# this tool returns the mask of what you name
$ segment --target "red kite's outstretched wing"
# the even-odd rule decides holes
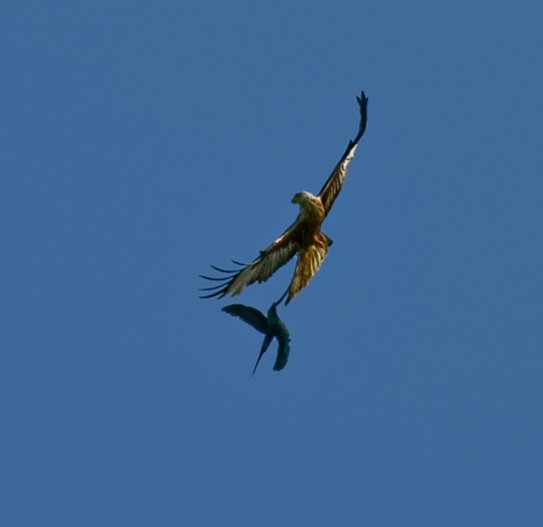
[[[360,107],[360,122],[358,132],[354,139],[350,141],[342,157],[323,186],[318,195],[322,202],[325,211],[325,215],[327,215],[341,189],[347,173],[347,169],[350,162],[353,158],[359,141],[365,131],[367,122],[367,108],[368,98],[362,90],[360,97],[357,96],[357,100]]]
[[[212,266],[215,270],[228,275],[223,277],[211,277],[200,275],[204,279],[222,282],[217,286],[202,289],[214,292],[201,296],[201,298],[222,297],[226,295],[235,295],[240,294],[244,287],[256,282],[260,283],[265,281],[278,269],[284,265],[296,254],[298,247],[295,237],[297,223],[296,223],[286,231],[267,248],[261,252],[260,256],[252,262],[238,270],[227,270]]]

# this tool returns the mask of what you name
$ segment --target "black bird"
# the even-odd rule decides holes
[[[240,304],[233,304],[222,307],[222,310],[229,314],[240,318],[265,335],[252,375],[254,374],[263,355],[267,350],[273,339],[276,338],[278,342],[278,354],[273,369],[277,371],[282,370],[286,365],[288,360],[290,348],[290,335],[287,327],[283,321],[278,316],[276,307],[278,302],[274,302],[270,307],[267,313],[267,317],[261,312],[255,308]]]

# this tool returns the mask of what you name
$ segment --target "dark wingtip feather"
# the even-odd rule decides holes
[[[235,260],[231,260],[231,262],[242,267],[245,267],[249,265],[250,264],[240,262]]]
[[[226,295],[229,287],[240,271],[229,271],[212,265],[211,267],[217,271],[226,274],[226,276],[215,277],[203,275],[198,275],[203,279],[214,282],[218,282],[218,284],[208,287],[200,288],[199,291],[212,291],[212,293],[200,295],[200,298],[206,299],[216,297],[221,298]]]
[[[220,289],[224,289],[226,286],[223,284],[219,284],[219,285],[208,287],[203,288],[199,288],[199,291],[211,291]]]
[[[200,295],[199,298],[206,299],[215,297],[220,298],[224,297],[225,296],[225,292],[222,290],[205,295]]]
[[[230,280],[230,277],[211,277],[204,275],[198,275],[202,278],[211,281],[225,281]]]
[[[367,104],[367,103],[369,99],[366,95],[364,91],[365,90],[362,90],[360,96],[356,96],[356,98],[358,102],[360,105]]]
[[[219,272],[230,274],[235,274],[239,272],[239,270],[227,270],[222,268],[216,267],[218,266],[211,265],[212,268]]]

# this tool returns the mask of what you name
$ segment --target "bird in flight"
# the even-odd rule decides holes
[[[254,374],[263,355],[267,350],[273,339],[276,338],[278,342],[278,354],[273,369],[277,371],[282,370],[286,365],[288,360],[290,348],[290,337],[288,329],[277,313],[277,302],[274,302],[269,309],[266,316],[254,307],[238,304],[233,304],[223,307],[222,310],[233,316],[238,317],[265,335],[256,363],[252,372]]]
[[[239,268],[235,270],[228,270],[214,266],[210,266],[224,276],[212,277],[201,275],[203,279],[220,282],[218,285],[201,289],[212,292],[201,296],[201,298],[221,297],[240,294],[245,287],[256,282],[260,283],[265,281],[276,271],[297,255],[297,261],[293,276],[287,289],[278,302],[286,296],[285,304],[289,303],[301,289],[305,287],[319,269],[333,241],[321,231],[321,225],[328,214],[343,185],[349,164],[353,158],[358,144],[366,129],[368,99],[363,91],[357,99],[360,110],[360,121],[358,131],[354,139],[350,140],[344,153],[319,192],[316,196],[306,191],[297,192],[292,199],[292,203],[299,204],[300,210],[294,223],[268,247],[260,252],[259,256],[248,265],[233,261]]]

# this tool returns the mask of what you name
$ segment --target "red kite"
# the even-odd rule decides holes
[[[242,267],[237,270],[227,270],[212,266],[217,271],[227,275],[222,277],[201,276],[207,280],[222,281],[220,285],[202,289],[213,292],[200,297],[206,298],[240,294],[244,287],[256,282],[264,282],[277,270],[297,254],[297,261],[294,274],[288,287],[280,301],[287,295],[285,305],[289,303],[301,289],[305,287],[320,267],[333,241],[321,231],[321,225],[329,212],[343,185],[349,164],[353,158],[359,141],[366,129],[368,99],[363,91],[357,99],[360,109],[360,122],[358,131],[354,139],[350,141],[343,155],[320,191],[316,196],[306,191],[297,192],[292,199],[292,203],[299,203],[300,211],[294,223],[253,261],[249,265],[234,263]]]

